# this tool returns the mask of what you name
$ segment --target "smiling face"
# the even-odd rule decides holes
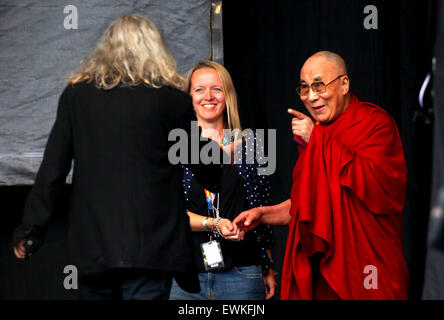
[[[216,70],[209,68],[202,68],[195,71],[194,72],[191,78],[191,84],[190,93],[192,97],[194,109],[199,123],[204,122],[208,123],[219,122],[223,123],[224,119],[225,100],[222,83]]]
[[[314,119],[322,123],[328,123],[338,118],[347,108],[349,100],[349,80],[347,76],[343,76],[329,84],[324,93],[315,93],[310,89],[307,95],[300,97],[305,106]],[[322,56],[311,56],[305,63],[301,70],[300,79],[301,84],[310,86],[313,82],[322,82],[326,85],[340,75],[345,73],[342,67],[333,61],[329,60]]]

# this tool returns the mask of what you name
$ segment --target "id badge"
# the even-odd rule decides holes
[[[218,270],[224,267],[223,255],[222,254],[221,247],[219,242],[215,240],[200,244],[203,257],[204,266],[206,271]]]

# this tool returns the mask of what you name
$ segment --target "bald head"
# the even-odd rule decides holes
[[[329,51],[320,51],[310,56],[304,64],[304,67],[307,63],[311,63],[315,61],[320,61],[324,60],[328,63],[334,65],[335,69],[341,73],[342,74],[347,74],[347,69],[346,64],[343,58],[339,55],[333,52]]]

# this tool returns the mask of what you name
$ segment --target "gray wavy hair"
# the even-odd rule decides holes
[[[182,89],[185,83],[184,79],[177,71],[176,62],[166,46],[163,37],[153,22],[143,16],[135,14],[124,14],[112,23],[105,32],[91,55],[81,64],[80,68],[69,76],[68,83],[73,84],[85,81],[94,82],[98,88],[111,89],[120,84],[128,86],[133,86],[144,83],[153,87],[169,86]]]

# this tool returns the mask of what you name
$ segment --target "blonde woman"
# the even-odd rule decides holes
[[[74,165],[71,200],[68,215],[67,242],[72,264],[79,268],[84,297],[94,299],[168,299],[172,276],[190,281],[181,283],[188,290],[198,290],[197,277],[195,283],[186,273],[193,269],[192,255],[187,244],[191,236],[188,220],[183,214],[185,207],[183,198],[182,169],[169,163],[168,152],[170,145],[168,134],[172,129],[179,128],[191,131],[191,120],[195,119],[190,96],[181,91],[185,80],[177,73],[175,61],[167,49],[157,27],[149,20],[136,14],[125,14],[112,23],[103,36],[92,54],[68,80],[68,85],[60,97],[56,120],[48,140],[43,160],[25,207],[23,223],[14,233],[14,250],[17,258],[24,258],[37,250],[43,240],[45,226],[57,210],[57,200],[73,161]],[[202,169],[206,178],[220,170],[220,165]],[[198,176],[201,167],[197,166]]]
[[[231,221],[243,210],[269,204],[269,182],[266,176],[257,176],[257,164],[247,164],[244,156],[242,164],[225,166],[223,169],[219,192],[213,193],[201,186],[193,177],[193,173],[188,169],[184,169],[184,182],[188,213],[193,234],[195,262],[198,268],[201,291],[197,293],[184,292],[174,281],[170,296],[171,300],[209,299],[220,300],[228,299],[237,300],[269,299],[274,295],[276,284],[271,266],[271,249],[274,239],[270,226],[260,226],[255,233],[247,234],[244,239],[242,234],[229,234],[222,231],[236,228]],[[202,129],[202,135],[217,141],[221,146],[231,143],[231,136],[224,135],[224,129],[241,131],[235,90],[229,72],[217,62],[205,61],[193,67],[189,73],[185,91],[191,94],[194,108],[199,124]],[[208,243],[219,243],[222,262],[209,265],[206,247]],[[250,141],[244,141],[241,152],[245,155],[246,147]],[[248,139],[255,139],[251,135]]]

